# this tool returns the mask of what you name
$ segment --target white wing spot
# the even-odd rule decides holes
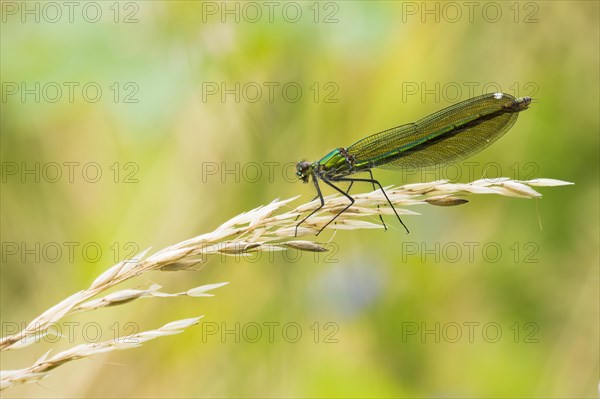
[[[503,95],[503,93],[497,92],[499,93],[494,93],[494,98],[500,100],[498,99],[502,99]]]

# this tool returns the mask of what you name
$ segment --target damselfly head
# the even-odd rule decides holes
[[[311,175],[313,169],[312,164],[307,161],[302,161],[297,163],[297,170],[296,174],[304,183],[308,183],[310,175]]]

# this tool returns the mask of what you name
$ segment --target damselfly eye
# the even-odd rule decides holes
[[[300,180],[301,180],[305,183],[307,183],[312,172],[312,167],[310,163],[306,161],[300,161],[302,162],[298,162],[296,166],[297,170],[296,174]]]
[[[297,175],[299,176],[303,176],[307,174],[310,168],[310,163],[306,161],[302,161],[297,163]]]

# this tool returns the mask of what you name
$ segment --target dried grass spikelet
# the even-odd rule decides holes
[[[177,293],[167,293],[159,291],[161,287],[155,284],[146,289],[123,289],[110,293],[105,291],[148,271],[175,271],[186,270],[214,255],[238,256],[261,251],[281,251],[289,248],[311,252],[321,252],[327,250],[322,243],[316,242],[313,235],[347,205],[347,199],[339,196],[327,196],[325,205],[297,229],[298,236],[312,236],[303,240],[295,237],[298,216],[319,206],[320,201],[314,200],[289,210],[289,204],[298,197],[282,200],[277,199],[268,204],[238,215],[227,221],[214,230],[173,245],[147,256],[149,249],[133,258],[116,264],[97,277],[88,288],[73,294],[44,312],[32,321],[20,332],[0,339],[0,350],[15,350],[32,344],[47,334],[53,324],[75,313],[93,311],[101,308],[118,306],[143,298],[163,298],[179,296],[201,297],[213,295],[208,291],[224,286],[226,282],[205,285]],[[538,198],[542,195],[531,187],[551,187],[572,184],[564,181],[549,179],[518,181],[505,178],[484,179],[465,184],[461,183],[451,183],[445,180],[386,188],[386,193],[400,214],[419,214],[404,208],[417,205],[454,206],[469,202],[462,197],[478,194],[492,194],[520,198]],[[0,391],[18,384],[36,381],[47,376],[53,369],[69,362],[96,354],[136,347],[149,340],[178,333],[188,327],[198,323],[201,316],[168,323],[160,328],[105,342],[77,345],[50,357],[50,351],[28,367],[22,369],[0,371]],[[382,224],[364,220],[382,214],[389,215],[393,213],[381,191],[376,190],[368,193],[353,194],[355,204],[326,228],[330,230],[350,230],[383,228]]]

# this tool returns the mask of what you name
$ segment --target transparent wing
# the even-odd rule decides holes
[[[348,147],[348,153],[355,157],[357,164],[368,164],[372,167],[391,169],[414,168],[426,168],[453,163],[473,155],[490,145],[505,133],[515,123],[519,111],[526,109],[530,102],[530,98],[518,99],[506,94],[486,94],[451,106],[426,117],[414,123],[400,126],[367,137]]]

